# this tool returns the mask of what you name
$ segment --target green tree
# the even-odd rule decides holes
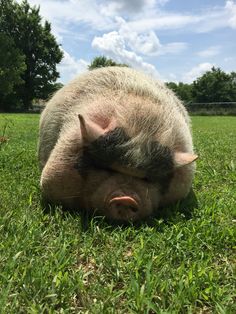
[[[211,71],[208,71],[196,80],[193,83],[192,91],[193,97],[195,102],[227,102],[236,101],[236,87],[235,72],[228,74],[223,71],[219,68],[212,67]]]
[[[167,82],[165,83],[167,87],[174,91],[176,93],[177,93],[178,85],[178,83],[172,82]]]
[[[231,95],[231,101],[234,101],[235,103],[236,99],[236,72],[231,72],[230,75],[230,79],[231,93],[232,97]]]
[[[192,84],[186,84],[181,82],[177,83],[173,82],[169,82],[165,84],[176,93],[175,94],[180,98],[180,99],[186,103],[192,102]]]
[[[4,110],[8,108],[7,107],[8,95],[14,93],[14,89],[18,86],[23,83],[21,76],[24,71],[25,71],[26,67],[24,60],[25,60],[24,56],[20,52],[15,46],[14,41],[7,35],[0,32],[0,48],[1,46],[0,53],[0,110]]]
[[[92,69],[98,68],[112,66],[119,66],[128,67],[126,66],[128,65],[124,64],[117,63],[111,59],[109,59],[104,56],[98,56],[97,58],[96,56],[88,67],[89,70],[94,70]]]
[[[61,61],[63,54],[60,48],[51,32],[51,25],[46,20],[43,24],[39,13],[40,7],[30,7],[29,3],[25,0],[20,4],[13,0],[0,0],[0,27],[1,31],[13,39],[15,45],[25,57],[26,68],[24,72],[21,76],[23,83],[17,88],[16,92],[23,105],[23,109],[26,110],[30,107],[33,99],[38,98],[46,99],[53,90],[54,83],[59,76],[59,74],[56,69],[56,65]]]
[[[53,93],[60,89],[64,86],[61,82],[57,82],[53,85],[52,90]]]

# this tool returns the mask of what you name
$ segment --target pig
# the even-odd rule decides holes
[[[44,198],[53,203],[62,205],[68,209],[81,209],[101,215],[116,221],[140,221],[157,212],[158,208],[172,204],[186,197],[189,193],[194,175],[196,155],[193,150],[190,121],[187,111],[179,99],[163,83],[133,69],[126,67],[107,67],[89,71],[76,78],[57,92],[49,101],[41,115],[38,150],[39,162],[42,171],[40,185]]]

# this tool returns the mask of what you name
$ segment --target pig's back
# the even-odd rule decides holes
[[[165,106],[174,107],[189,121],[186,110],[182,104],[172,91],[165,86],[165,84],[158,80],[155,80],[133,69],[126,67],[104,67],[106,68],[97,69],[87,72],[79,76],[66,85],[55,94],[47,104],[46,108],[42,116],[42,120],[47,119],[46,116],[51,112],[61,114],[63,118],[69,110],[73,110],[74,104],[78,105],[79,101],[83,107],[83,99],[89,100],[89,98],[94,98],[94,95],[98,94],[99,95],[110,91],[120,91],[151,99],[160,103],[165,103]]]

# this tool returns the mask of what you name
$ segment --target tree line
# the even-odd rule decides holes
[[[43,22],[39,13],[40,8],[35,6],[31,7],[27,0],[25,0],[19,3],[14,0],[0,0],[0,104],[0,110],[5,111],[26,111],[31,108],[33,100],[38,99],[46,100],[63,84],[56,82],[60,75],[55,66],[63,59],[63,52],[56,40],[51,31],[51,24],[47,21]],[[180,99],[187,103],[230,102],[236,102],[236,72],[226,73],[219,68],[214,67],[198,78],[191,84],[171,82],[165,84],[174,91]],[[129,66],[117,62],[104,56],[100,56],[93,59],[91,63],[88,67],[88,71],[96,68],[110,66]]]
[[[0,0],[0,94],[0,109],[9,111],[12,110],[28,110],[31,106],[33,99],[46,99],[57,87],[56,81],[59,76],[56,66],[62,59],[63,53],[51,32],[51,27],[50,23],[46,21],[42,24],[42,19],[39,13],[39,7],[33,6],[32,8],[26,0],[19,4],[14,0]]]
[[[226,73],[219,68],[212,67],[212,69],[206,72],[191,83],[192,84],[169,82],[165,84],[170,88],[176,93],[178,97],[186,103],[213,103],[217,102],[221,103],[228,102],[236,102],[236,72]]]

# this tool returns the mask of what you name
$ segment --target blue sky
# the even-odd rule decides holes
[[[236,0],[200,0],[196,1],[186,0],[28,0],[33,5],[40,5],[40,15],[51,23],[53,32],[64,51],[64,58],[58,68],[61,76],[60,81],[66,83],[75,76],[87,70],[87,66],[95,56],[104,55],[113,59],[118,62],[125,63],[135,68],[166,81],[177,81],[191,82],[214,65],[221,68],[227,72],[236,71]]]

